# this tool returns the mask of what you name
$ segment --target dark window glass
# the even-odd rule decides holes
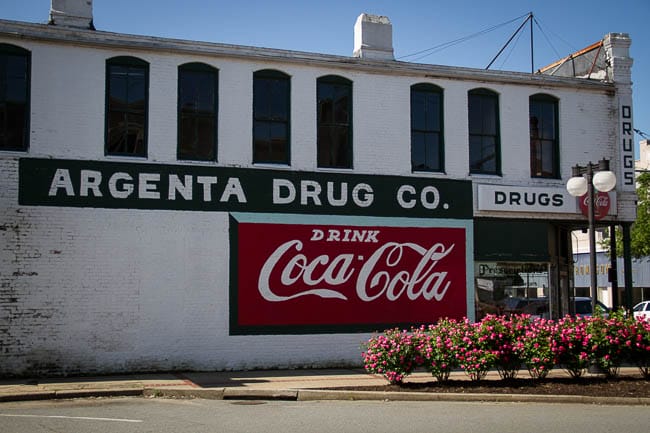
[[[411,149],[412,171],[443,171],[443,133],[442,129],[443,121],[443,98],[442,91],[439,87],[427,84],[419,84],[411,87]]]
[[[106,103],[106,146],[105,151],[107,155],[141,156],[146,158],[147,152],[148,79],[149,68],[147,63],[139,59],[131,57],[118,57],[107,60]]]
[[[289,142],[290,122],[290,77],[282,72],[270,70],[263,70],[254,73],[253,90],[253,163],[273,163],[290,164]]]
[[[178,146],[177,153],[179,159],[190,160],[208,160],[213,161],[217,159],[217,140],[218,86],[218,71],[210,66],[199,63],[192,63],[179,66],[178,79]]]
[[[27,151],[29,139],[30,93],[30,52],[21,48],[6,44],[0,44],[0,150]]]
[[[530,115],[530,142],[531,156],[530,161],[532,177],[553,178],[559,178],[559,159],[558,104],[556,99],[548,95],[534,95],[530,97],[529,105]]]
[[[500,174],[500,145],[499,116],[498,95],[486,89],[479,89],[468,92],[468,112],[470,173],[485,174]]]
[[[341,77],[331,76],[318,78],[317,85],[317,166],[324,168],[352,168],[352,82]]]

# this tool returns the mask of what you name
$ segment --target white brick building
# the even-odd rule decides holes
[[[389,21],[384,17],[361,16],[356,27],[354,58],[110,33],[92,29],[92,2],[82,2],[81,12],[57,7],[50,26],[0,20],[0,72],[13,80],[0,91],[2,114],[0,153],[0,375],[53,374],[188,369],[202,370],[359,364],[360,345],[372,330],[434,321],[441,316],[472,317],[503,309],[507,299],[524,296],[546,299],[545,311],[555,316],[567,311],[571,272],[569,230],[587,224],[564,187],[573,165],[608,158],[619,179],[606,224],[630,223],[634,218],[634,185],[628,185],[626,132],[631,128],[630,38],[612,33],[603,40],[612,65],[603,81],[406,63],[393,60]]]

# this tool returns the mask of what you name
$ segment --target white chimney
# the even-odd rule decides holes
[[[49,23],[53,25],[68,27],[88,29],[94,30],[92,11],[92,0],[51,0],[50,18]]]
[[[367,14],[363,13],[357,18],[354,29],[354,49],[353,56],[356,57],[375,60],[394,60],[392,41],[392,26],[388,17]]]

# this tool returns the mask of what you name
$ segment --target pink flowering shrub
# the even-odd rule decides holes
[[[473,323],[467,319],[458,323],[459,328],[454,349],[459,366],[462,368],[472,381],[478,381],[482,379],[487,375],[488,371],[496,366],[497,356],[491,348],[484,333],[486,329],[482,329],[481,322],[477,323]]]
[[[630,338],[626,344],[628,348],[630,361],[636,365],[645,379],[650,379],[650,320],[641,318],[643,319],[632,319],[629,323]]]
[[[589,364],[589,353],[591,346],[590,336],[587,331],[587,324],[588,318],[578,316],[578,317],[565,316],[565,317],[557,321],[552,328],[551,343],[551,349],[555,357],[555,362],[567,371],[571,377],[576,378],[582,376]]]
[[[529,317],[524,316],[519,319],[523,327],[523,333],[518,336],[515,345],[515,349],[518,353],[521,360],[528,370],[530,376],[534,379],[541,379],[545,378],[555,365],[555,357],[551,348],[554,322],[545,319],[531,321]]]
[[[421,343],[418,350],[423,367],[429,371],[438,381],[442,382],[447,381],[451,372],[459,365],[456,356],[456,349],[458,338],[459,327],[455,320],[447,319],[443,319],[435,325],[420,328],[420,337],[418,341]]]
[[[644,378],[650,378],[650,321],[626,317],[622,310],[606,318],[599,315],[592,317],[576,317],[566,316],[559,320],[533,320],[527,315],[500,316],[488,315],[481,322],[473,323],[466,319],[459,321],[448,319],[441,320],[436,324],[408,330],[390,329],[379,335],[373,336],[365,345],[365,350],[362,354],[365,370],[370,373],[383,375],[391,384],[401,383],[417,366],[426,369],[437,381],[445,382],[453,370],[460,368],[474,381],[482,380],[490,370],[496,369],[502,379],[515,378],[522,364],[526,366],[532,379],[544,379],[556,364],[564,369],[573,377],[580,377],[590,365],[597,365],[609,377],[616,377],[621,363],[630,361],[636,364]]]
[[[611,313],[608,318],[598,315],[587,319],[587,324],[586,328],[591,345],[590,350],[590,357],[595,364],[609,377],[614,377],[618,376],[620,365],[630,356],[631,336],[630,326],[635,318],[626,319],[624,310],[621,310]]]
[[[515,348],[516,341],[519,336],[524,333],[526,318],[521,316],[512,316],[508,317],[492,315],[488,315],[480,321],[477,331],[479,342],[484,349],[492,353],[494,358],[493,363],[502,379],[512,379],[516,377],[521,366],[522,362],[519,353]]]
[[[391,384],[401,383],[405,377],[411,373],[416,365],[416,357],[418,354],[416,349],[417,343],[412,334],[405,330],[395,329],[385,331],[382,335],[375,336],[370,339],[366,345],[366,351],[362,353],[365,370],[370,373],[383,375]]]

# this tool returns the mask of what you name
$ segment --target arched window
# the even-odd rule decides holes
[[[531,177],[552,178],[560,178],[559,167],[559,139],[558,116],[558,101],[555,97],[544,94],[536,94],[529,97],[530,129],[530,155]]]
[[[31,53],[23,48],[7,44],[0,44],[0,150],[17,151],[27,151],[29,143],[30,101],[30,75]]]
[[[147,124],[148,108],[149,66],[147,62],[133,57],[121,56],[106,60],[106,110],[105,153],[109,155],[138,156],[147,157]]]
[[[499,99],[496,93],[487,89],[475,89],[468,92],[468,111],[469,143],[470,173],[501,175],[499,109]]]
[[[413,171],[425,171],[440,172],[444,170],[444,147],[443,124],[443,92],[440,87],[430,84],[416,84],[411,87],[410,101],[411,125],[411,158]]]
[[[217,157],[218,97],[218,70],[204,63],[187,63],[178,67],[178,135],[177,158],[183,160],[193,160],[216,161]]]
[[[322,77],[317,80],[317,166],[323,168],[352,168],[352,155],[352,82],[342,77],[330,75]]]
[[[254,73],[253,80],[253,163],[269,163],[290,164],[290,77],[283,72],[272,70],[261,70]]]

